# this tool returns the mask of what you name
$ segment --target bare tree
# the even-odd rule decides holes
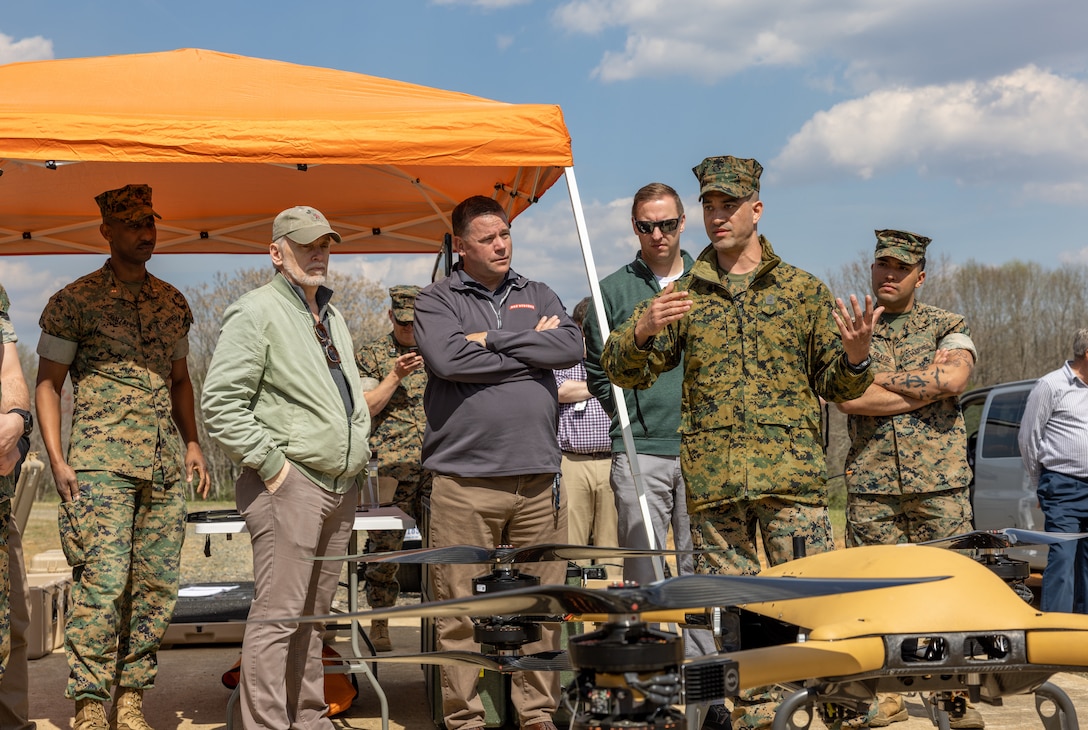
[[[970,261],[945,274],[940,299],[926,299],[936,305],[965,315],[979,354],[972,380],[973,387],[1036,377],[1054,368],[1070,356],[1070,345],[1073,332],[1084,325],[1088,311],[1088,265],[1072,265],[1046,271],[1039,264],[1016,261],[997,266]]]
[[[37,425],[37,416],[34,393],[38,367],[38,359],[33,346],[20,340],[16,345],[24,377],[31,395],[31,411]],[[37,492],[34,496],[35,501],[48,497],[52,497],[55,493],[54,484],[49,466],[49,462],[39,428],[35,427],[30,437],[30,453],[36,453],[41,461],[47,466],[44,478],[39,482]],[[70,379],[66,379],[61,396],[61,434],[62,444],[67,444],[70,436],[70,415],[72,411],[72,392]]]

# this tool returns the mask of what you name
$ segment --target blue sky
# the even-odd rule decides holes
[[[706,244],[692,168],[705,156],[724,154],[757,158],[764,166],[762,231],[785,259],[822,277],[873,250],[875,228],[903,228],[933,237],[931,251],[954,262],[1030,260],[1049,268],[1088,260],[1088,44],[1088,4],[1081,0],[900,0],[386,0],[283,2],[132,0],[121,6],[87,0],[6,2],[0,21],[0,62],[147,52],[196,47],[370,74],[512,102],[559,104],[572,137],[576,176],[600,276],[629,261],[638,245],[629,225],[630,196],[643,184],[659,180],[678,188],[690,213],[682,245],[694,254]],[[552,285],[569,309],[588,291],[565,185],[562,181],[514,224],[514,269]],[[37,318],[50,292],[102,263],[98,256],[0,258],[0,280],[12,294],[15,325],[28,345],[37,339]],[[386,284],[427,282],[433,261],[422,256],[334,257],[332,266],[361,272]],[[207,257],[166,255],[153,258],[151,270],[184,289],[208,274]],[[215,267],[264,266],[266,257],[220,257]]]

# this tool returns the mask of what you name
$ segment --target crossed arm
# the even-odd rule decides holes
[[[874,382],[861,397],[854,400],[836,404],[839,410],[845,414],[868,416],[888,416],[910,412],[930,403],[946,398],[958,396],[966,387],[974,367],[974,359],[970,351],[963,349],[942,349],[937,351],[932,364],[924,368],[914,370],[874,373]]]

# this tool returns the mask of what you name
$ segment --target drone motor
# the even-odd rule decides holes
[[[474,627],[474,638],[477,643],[493,646],[499,652],[515,652],[523,646],[540,640],[542,634],[540,625],[534,617],[497,615],[477,622]],[[490,574],[473,578],[473,595],[487,595],[515,589],[535,587],[541,585],[539,577],[519,572],[509,564],[501,564],[494,567]]]

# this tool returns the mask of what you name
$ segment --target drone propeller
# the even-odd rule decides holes
[[[1049,545],[1071,540],[1088,538],[1088,533],[1067,533],[1034,531],[1017,528],[1004,528],[997,530],[978,530],[954,536],[923,542],[918,544],[947,548],[955,550],[990,549],[1000,550],[1016,546]]]
[[[572,669],[567,652],[563,651],[542,652],[528,655],[493,655],[467,651],[438,651],[426,653],[375,657],[370,656],[356,657],[342,657],[338,660],[347,663],[372,663],[431,664],[458,666],[472,666],[502,673],[511,673],[519,671],[563,671]]]
[[[503,591],[491,594],[413,605],[399,606],[321,616],[292,617],[261,620],[272,623],[292,623],[300,621],[331,621],[349,618],[378,618],[391,616],[436,617],[512,615],[533,616],[559,616],[570,614],[630,615],[648,611],[674,609],[702,609],[709,606],[731,606],[872,590],[940,580],[945,577],[875,579],[766,577],[757,575],[686,575],[660,581],[645,587],[618,587],[596,590],[564,585],[544,585]]]
[[[373,553],[362,553],[346,556],[325,556],[314,558],[318,560],[361,560],[369,563],[438,564],[506,564],[551,561],[573,561],[594,559],[652,557],[662,555],[691,555],[693,551],[635,549],[612,547],[559,544],[543,544],[518,548],[508,547],[490,548],[471,545],[462,545]]]

